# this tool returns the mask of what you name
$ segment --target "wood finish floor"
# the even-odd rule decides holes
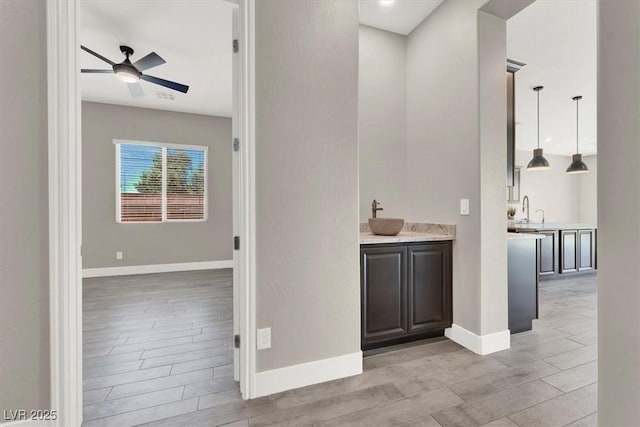
[[[535,321],[534,330],[512,336],[512,349],[481,357],[444,338],[390,349],[366,356],[362,375],[308,387],[250,401],[241,401],[236,384],[231,379],[231,270],[90,279],[85,281],[85,379],[85,426],[218,426],[323,425],[402,426],[596,426],[597,386],[596,276],[542,282],[540,292],[540,320]]]

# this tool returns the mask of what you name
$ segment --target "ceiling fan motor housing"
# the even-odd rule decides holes
[[[113,66],[113,71],[118,75],[125,75],[123,74],[129,75],[133,77],[137,80],[139,80],[142,74],[138,69],[129,63],[123,62],[125,63],[115,64]]]

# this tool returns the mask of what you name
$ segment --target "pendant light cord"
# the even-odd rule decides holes
[[[576,101],[576,154],[580,153],[579,152],[579,104],[579,98],[577,98]]]
[[[539,98],[540,92],[538,89],[537,94],[537,146],[538,150],[540,147],[540,143],[539,145],[540,139],[540,111]]]

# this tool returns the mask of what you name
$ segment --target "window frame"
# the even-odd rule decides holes
[[[154,224],[177,223],[203,223],[208,221],[209,206],[208,193],[208,172],[209,146],[181,144],[179,143],[170,143],[117,139],[112,140],[115,147],[115,174],[116,224]],[[120,190],[121,186],[121,145],[129,145],[150,146],[162,149],[162,165],[161,216],[161,221],[122,221],[121,212],[121,194]],[[204,199],[204,214],[202,219],[167,219],[167,151],[171,149],[182,150],[199,150],[204,152],[204,191],[203,195]]]

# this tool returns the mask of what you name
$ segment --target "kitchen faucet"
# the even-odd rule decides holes
[[[372,218],[377,218],[377,211],[381,211],[384,209],[382,208],[377,206],[381,203],[374,199],[372,203]]]
[[[537,208],[536,213],[539,212],[543,213],[542,214],[542,223],[544,226],[545,220],[545,214],[543,209],[538,209]]]
[[[528,223],[530,222],[529,207],[529,199],[527,195],[525,195],[523,199],[522,206],[522,212],[525,212],[525,208],[526,210],[526,220],[524,220]],[[526,208],[525,206],[526,203]]]

